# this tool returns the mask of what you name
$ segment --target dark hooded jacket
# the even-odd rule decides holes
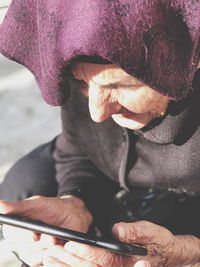
[[[185,193],[189,195],[198,195],[200,192],[200,131],[199,127],[200,99],[200,73],[198,70],[193,83],[193,89],[186,99],[176,102],[170,103],[165,117],[151,122],[148,126],[141,130],[132,131],[118,126],[111,118],[101,123],[96,123],[91,120],[88,107],[88,100],[75,85],[72,90],[68,103],[62,107],[62,111],[63,133],[57,138],[56,149],[54,156],[57,168],[57,179],[59,183],[59,194],[61,195],[79,188],[87,195],[97,196],[100,189],[105,191],[104,187],[108,187],[110,179],[124,188],[131,190],[135,187],[139,187],[173,191],[177,193]]]

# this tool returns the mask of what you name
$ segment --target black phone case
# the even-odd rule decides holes
[[[75,231],[47,224],[37,221],[29,220],[19,217],[11,215],[0,214],[0,224],[5,224],[25,229],[34,231],[38,233],[41,233],[54,236],[61,239],[68,241],[70,240],[86,244],[105,249],[109,250],[113,252],[128,255],[132,255],[147,256],[147,250],[140,246],[135,246],[114,240],[107,240],[99,238],[94,237],[90,235]]]

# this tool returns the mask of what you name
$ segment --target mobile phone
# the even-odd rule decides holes
[[[74,241],[101,248],[109,250],[113,252],[122,254],[127,255],[132,255],[147,256],[147,250],[139,245],[132,245],[128,244],[112,239],[107,240],[102,238],[97,238],[93,236],[79,232],[47,224],[43,223],[39,221],[34,221],[11,215],[0,214],[0,224],[5,224],[25,229],[34,231],[38,233],[41,233],[54,236],[57,238],[68,241]]]

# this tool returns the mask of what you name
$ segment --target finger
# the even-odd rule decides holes
[[[133,266],[136,267],[151,267],[151,265],[146,261],[139,261]]]
[[[113,235],[122,242],[131,243],[152,244],[150,243],[164,244],[173,238],[173,234],[165,228],[161,226],[145,221],[137,221],[139,222],[129,223],[125,223],[121,222],[114,225],[112,231]]]
[[[55,237],[47,235],[44,234],[40,235],[32,231],[27,230],[18,228],[16,227],[4,225],[2,231],[3,229],[3,234],[5,239],[7,243],[9,243],[12,248],[12,250],[18,250],[23,247],[26,247],[22,249],[32,249],[33,244],[37,249],[38,250],[42,250],[52,246],[56,244],[57,241]]]
[[[50,236],[46,235],[41,235],[39,240],[35,242],[30,242],[26,244],[27,245],[23,247],[23,249],[21,245],[20,251],[23,253],[24,251],[26,254],[31,253],[31,254],[40,252],[41,251],[45,251],[45,250],[50,248],[56,245],[56,241],[55,237]],[[19,246],[19,243],[18,244]]]
[[[2,232],[3,230],[3,235],[4,237],[8,242],[11,241],[21,242],[25,240],[28,242],[31,242],[39,240],[39,235],[36,233],[32,231],[27,230],[18,228],[16,227],[5,225],[3,225]]]
[[[57,244],[58,241],[57,241],[56,237],[44,234],[41,234],[40,239],[41,244],[43,244],[43,246],[48,247],[52,246],[56,244]]]
[[[30,245],[30,247],[34,246],[34,243],[39,240],[39,236],[38,234],[31,231],[26,230],[17,228],[16,227],[6,226],[4,224],[3,229],[3,234],[5,241],[12,251],[16,252],[17,254],[20,253],[20,250],[26,250]]]
[[[43,260],[43,266],[46,267],[51,267],[55,266],[60,267],[69,267],[71,266],[67,264],[62,262],[59,260],[53,257],[49,257]]]
[[[46,257],[53,257],[59,259],[59,261],[60,261],[74,267],[78,267],[82,266],[87,267],[100,267],[100,265],[98,265],[92,262],[87,261],[69,253],[61,246],[54,246],[46,251]]]
[[[75,242],[69,241],[71,242],[66,243],[65,247],[64,247],[66,251],[86,260],[102,266],[110,266],[108,267],[114,266],[112,267],[119,266],[125,266],[129,264],[129,263],[133,261],[130,256],[123,256],[119,254],[113,253],[107,250],[102,249],[82,244]],[[135,257],[135,259],[139,259],[137,258]]]
[[[25,251],[26,250],[21,250],[18,254],[19,258],[25,263],[29,266],[43,266],[42,261],[45,257],[46,255],[46,251],[44,250],[34,251],[34,248],[33,250]]]
[[[55,244],[56,238],[46,235],[43,234],[37,242],[26,244],[26,246],[23,246],[24,244],[16,251],[22,261],[26,263],[30,266],[38,266],[38,264],[42,264],[42,260],[46,257],[46,250],[51,248],[56,245]],[[19,242],[18,245],[19,247]]]
[[[13,202],[9,202],[2,200],[0,202],[0,213],[7,214],[16,214],[21,215],[26,217],[30,217],[32,214],[33,210],[37,209],[35,208],[40,208],[41,205],[45,200],[47,198],[39,196],[33,196],[35,197],[31,197],[25,200]],[[35,204],[37,200],[37,206]],[[38,205],[39,203],[40,205],[39,207]]]
[[[30,266],[37,266],[40,264],[42,264],[42,260],[46,255],[46,249],[53,246],[52,244],[48,244],[48,246],[45,242],[45,244],[39,240],[39,241],[34,242],[30,243],[21,243],[17,242],[15,246],[12,244],[11,243],[12,250],[16,252],[21,260]]]
[[[12,212],[16,209],[14,208],[17,208],[15,203],[17,202],[9,202],[2,200],[0,200],[0,213],[5,214],[9,214],[14,213]]]
[[[11,250],[17,253],[19,257],[22,261],[27,263],[30,266],[38,266],[38,265],[44,257],[44,252],[47,248],[52,247],[55,243],[55,238],[50,236],[44,235],[39,236],[35,233],[30,231],[9,226],[4,226],[3,229],[5,239]],[[37,238],[34,237],[37,236]]]

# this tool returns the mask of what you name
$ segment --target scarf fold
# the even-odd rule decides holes
[[[140,80],[158,92],[176,101],[185,97],[191,88],[192,82],[200,57],[200,0],[194,0],[133,0],[46,0],[13,0],[3,22],[0,26],[0,53],[9,58],[25,66],[34,74],[46,102],[52,105],[62,105],[67,101],[70,91],[68,80],[69,67],[72,60],[83,55],[97,57],[107,60],[119,66],[128,73]]]

